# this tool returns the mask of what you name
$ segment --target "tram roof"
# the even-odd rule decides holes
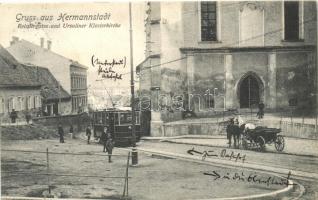
[[[96,112],[131,112],[131,108],[129,107],[119,107],[115,108],[110,108],[99,110],[94,111]],[[137,111],[139,110],[134,110]]]

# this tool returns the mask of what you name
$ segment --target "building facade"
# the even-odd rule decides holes
[[[27,66],[23,65],[16,61],[12,55],[10,55],[0,44],[0,123],[10,123],[10,113],[14,110],[17,114],[17,121],[25,121],[26,114],[30,114],[32,116],[36,116],[40,114],[41,110],[41,84],[30,74]]]
[[[25,68],[32,78],[41,84],[41,89],[40,91],[42,104],[41,115],[44,116],[48,116],[65,115],[70,113],[71,111],[71,107],[69,107],[69,103],[71,99],[71,97],[59,83],[52,74],[49,69],[32,65],[25,65]]]
[[[215,110],[242,109],[256,107],[262,101],[267,109],[276,110],[293,108],[300,110],[311,111],[315,106],[316,91],[315,87],[316,71],[317,23],[316,1],[246,1],[242,2],[216,1],[207,2],[153,2],[147,3],[146,36],[146,60],[138,66],[140,77],[141,101],[151,100],[152,120],[152,130],[159,130],[167,110],[191,110],[198,114]]]
[[[60,85],[71,97],[68,101],[63,103],[60,107],[58,112],[62,114],[74,114],[88,110],[87,109],[87,67],[82,65],[79,63],[70,59],[55,53],[51,51],[52,43],[51,41],[47,41],[47,47],[44,46],[44,38],[41,38],[40,45],[37,45],[25,40],[13,37],[11,44],[7,49],[19,62],[32,65],[39,66],[49,69]]]
[[[88,102],[87,95],[88,91],[87,90],[87,68],[83,67],[84,66],[77,64],[79,63],[73,63],[70,65],[71,77],[71,84],[72,104],[72,109],[73,113],[76,112],[78,113],[87,111]]]

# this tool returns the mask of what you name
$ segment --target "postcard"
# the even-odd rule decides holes
[[[318,127],[317,12],[318,6],[316,1],[152,1],[58,2],[0,3],[0,121],[1,143],[1,199],[10,200],[27,199],[31,200],[52,199],[131,199],[135,200],[232,199],[318,199]]]

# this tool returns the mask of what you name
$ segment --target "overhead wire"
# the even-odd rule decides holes
[[[272,34],[280,32],[285,29],[281,28],[279,29],[274,30],[263,34],[251,37],[243,40],[239,40],[235,42],[214,48],[217,50],[217,49],[226,48],[230,48],[235,45],[240,44],[240,43],[252,40],[262,37]],[[149,66],[144,66],[143,69],[138,70],[141,71],[147,70],[153,68],[160,67],[160,66],[168,64],[182,60],[187,58],[187,56],[191,56],[192,55],[188,55],[186,56],[177,58],[173,60],[168,61],[163,63],[158,64]],[[302,24],[305,24],[316,21],[316,18],[312,18],[303,22]],[[121,75],[126,75],[132,73],[130,72],[126,72],[128,73],[124,73]],[[132,71],[135,72],[136,72],[136,70]],[[265,47],[267,46],[263,46],[261,47]],[[206,48],[202,48],[203,50]],[[208,50],[208,48],[205,49]],[[195,48],[194,49],[195,51]]]

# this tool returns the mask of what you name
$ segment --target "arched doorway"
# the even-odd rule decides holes
[[[244,76],[243,76],[239,83],[238,97],[239,97],[240,108],[248,108],[257,106],[261,100],[262,91],[263,89],[263,85],[260,79],[256,74],[252,73],[248,73]]]

